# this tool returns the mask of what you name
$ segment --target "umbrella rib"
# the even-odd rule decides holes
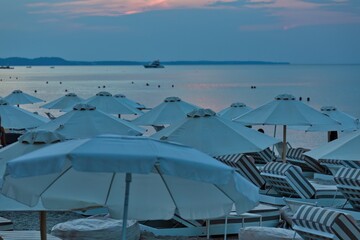
[[[220,188],[216,185],[218,184],[212,184],[221,192],[229,199],[234,203],[237,201],[231,198],[233,197],[231,197]]]
[[[107,204],[109,197],[112,186],[114,181],[115,175],[115,173],[113,173],[110,184],[108,189],[106,198],[105,202],[105,206]]]
[[[168,186],[164,177],[160,170],[158,165],[155,165],[155,168],[158,173],[160,176],[165,186],[168,191],[173,202],[177,210],[178,210],[178,207],[174,198],[169,187]]]
[[[43,194],[60,178],[67,172],[71,169],[71,166],[70,166],[58,176],[40,193],[40,196]]]

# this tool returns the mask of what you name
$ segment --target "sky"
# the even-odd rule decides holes
[[[0,4],[0,58],[11,57],[60,57],[70,60],[88,61],[103,60],[118,60],[145,61],[157,59],[164,61],[184,60],[251,61],[264,61],[287,62],[298,64],[360,64],[360,0],[354,0],[72,0],[2,0]]]

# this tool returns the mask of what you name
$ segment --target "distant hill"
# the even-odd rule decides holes
[[[110,65],[142,65],[148,62],[136,61],[69,61],[62,58],[56,57],[44,57],[29,59],[30,58],[12,57],[10,58],[0,58],[0,66],[77,66],[86,65],[84,66],[95,65],[101,66]],[[170,61],[166,61],[161,63],[164,65],[256,65],[279,64],[290,64],[287,62],[277,62],[255,61]]]

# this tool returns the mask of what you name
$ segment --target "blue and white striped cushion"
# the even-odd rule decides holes
[[[280,194],[286,197],[298,197],[307,199],[311,198],[315,198],[316,191],[309,181],[303,176],[300,168],[291,164],[289,164],[278,162],[272,162],[267,164],[262,168],[261,174],[270,185]]]
[[[243,176],[260,188],[265,188],[266,181],[265,180],[260,174],[260,172],[255,165],[250,157],[242,154],[235,154],[231,155],[226,155],[214,157],[218,160],[234,168]]]
[[[308,205],[302,205],[298,210],[292,218],[293,222],[293,229],[298,232],[301,236],[305,238],[322,239],[334,239],[353,240],[357,240],[360,235],[360,230],[352,216],[339,212],[333,210],[310,206]]]
[[[342,167],[338,171],[334,177],[334,179],[337,184],[338,188],[345,197],[355,209],[360,210],[360,169]]]

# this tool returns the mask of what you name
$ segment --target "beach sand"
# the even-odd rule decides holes
[[[35,230],[39,231],[39,212],[27,212],[23,211],[13,212],[6,212],[0,211],[0,216],[12,221],[14,226],[14,230]],[[66,221],[75,219],[82,218],[82,215],[72,212],[47,212],[46,218],[47,220],[47,232],[50,233],[52,227],[57,224]],[[156,240],[160,239],[165,240],[163,239],[174,240],[205,240],[207,237],[181,237],[183,236],[176,237],[162,236],[164,237],[154,236],[153,234],[146,232],[142,232],[140,240]],[[209,239],[216,240],[220,240],[224,237],[213,237]],[[238,236],[229,236],[228,239],[238,239]]]

